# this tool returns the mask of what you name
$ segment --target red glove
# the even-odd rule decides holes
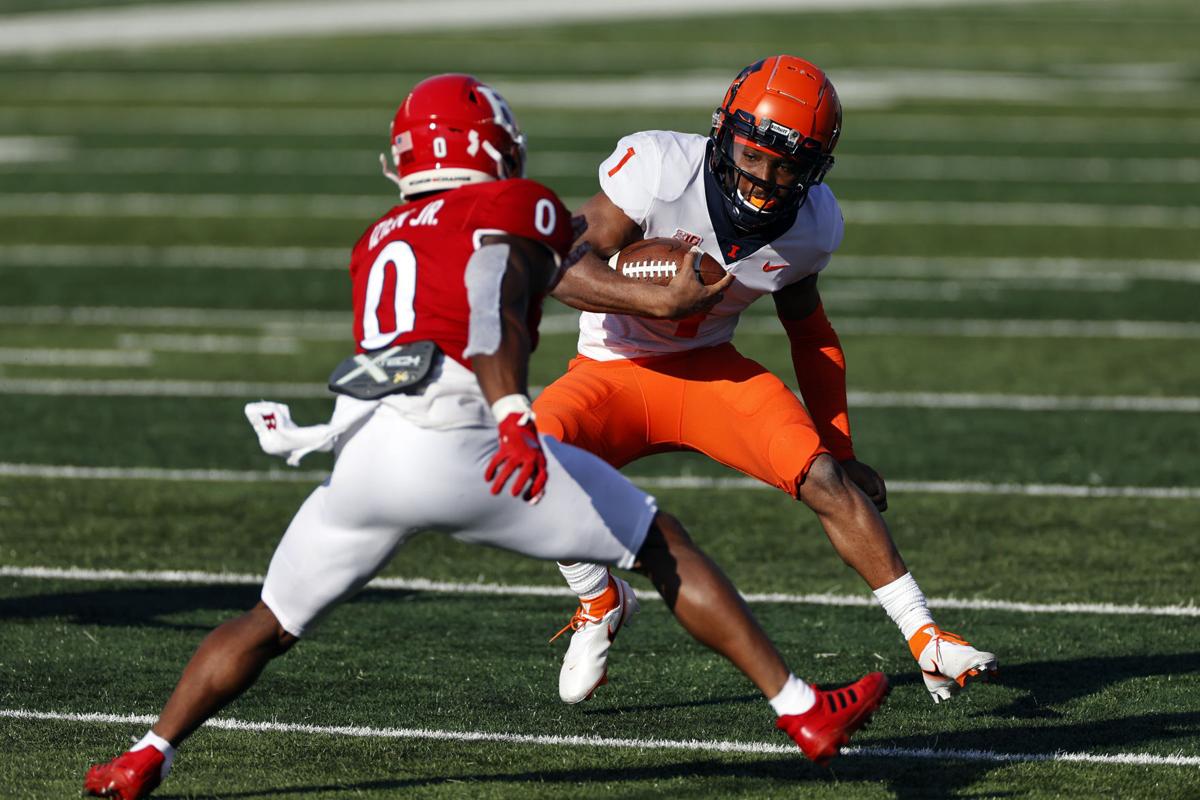
[[[537,430],[530,413],[513,412],[505,416],[498,424],[499,436],[498,451],[491,460],[485,472],[485,480],[493,481],[491,491],[493,495],[499,494],[512,473],[517,473],[511,487],[511,493],[515,498],[529,484],[523,498],[532,503],[539,502],[547,480],[547,463],[537,435]]]

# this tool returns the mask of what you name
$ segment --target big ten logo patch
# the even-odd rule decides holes
[[[702,237],[688,231],[678,228],[673,236],[674,239],[682,241],[692,246],[699,246],[703,240]]]

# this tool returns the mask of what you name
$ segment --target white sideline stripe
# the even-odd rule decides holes
[[[30,325],[191,328],[268,328],[278,335],[289,335],[308,340],[349,340],[351,321],[349,312],[151,307],[128,307],[0,306],[0,324]],[[1022,338],[1039,337],[1142,339],[1200,339],[1200,323],[1184,322],[1124,320],[1016,319],[916,319],[838,316],[835,324],[840,333],[874,335],[918,335]],[[578,313],[546,314],[539,329],[545,335],[578,335]],[[739,331],[755,333],[777,333],[782,331],[776,318],[749,314],[739,322]]]
[[[433,4],[384,0],[344,0],[336,4],[310,0],[298,2],[199,3],[184,5],[153,4],[108,9],[49,12],[5,16],[0,27],[0,53],[46,53],[82,49],[107,49],[155,45],[311,36],[324,37],[345,33],[414,32],[480,27],[536,27],[563,23],[609,22],[623,18],[653,18],[682,13],[690,15],[720,15],[748,11],[851,10],[906,7],[940,7],[964,4],[965,0],[742,0],[734,5],[720,0],[610,0],[601,4],[567,3],[546,0],[499,4],[484,0],[446,0]],[[991,4],[1033,4],[1036,0],[991,0]]]
[[[165,217],[246,218],[287,218],[299,215],[308,218],[343,219],[372,218],[389,208],[387,199],[358,195],[109,193],[29,193],[0,194],[0,215],[12,217],[47,216],[160,218]],[[857,224],[923,224],[985,226],[1063,226],[1084,227],[1179,228],[1200,227],[1200,207],[1172,206],[1075,204],[1068,203],[881,201],[842,201],[843,213]]]
[[[1200,412],[1200,397],[1112,396],[1067,396],[984,393],[880,392],[851,391],[847,394],[850,405],[860,408],[929,408],[975,410],[1054,411],[1112,411],[1190,413]],[[319,383],[267,383],[177,380],[0,378],[0,395],[184,397],[247,398],[251,396],[286,399],[330,398],[332,394]],[[186,352],[292,352],[287,350],[217,348],[185,349],[183,341],[172,350]],[[535,396],[544,387],[532,386],[531,391]],[[154,338],[145,343],[158,350]],[[142,337],[130,340],[141,342]]]
[[[642,739],[552,734],[521,734],[412,728],[381,728],[365,726],[321,726],[302,723],[260,722],[221,717],[204,722],[205,727],[221,730],[267,733],[295,733],[363,738],[403,739],[598,748],[760,754],[799,757],[795,745],[775,743],[688,739]],[[887,747],[881,746],[848,746],[841,749],[842,757],[964,761],[981,761],[995,763],[1040,762],[1066,762],[1128,766],[1200,766],[1200,757],[1180,755],[1166,756],[1138,753],[1097,754],[1077,752],[1035,753],[1009,753],[991,750]],[[148,726],[158,719],[152,715],[31,711],[24,709],[0,709],[0,718],[34,721],[54,721]]]
[[[153,354],[145,350],[129,349],[114,350],[92,349],[10,348],[0,348],[0,364],[31,366],[129,367],[141,367],[150,366],[153,360]]]
[[[325,480],[330,472],[322,470],[288,470],[171,469],[147,467],[94,467],[0,462],[0,477],[93,480],[155,480],[178,482],[315,483]],[[1090,486],[1086,485],[998,483],[966,481],[911,481],[896,480],[887,482],[891,493],[923,493],[1072,498],[1081,499],[1104,498],[1128,498],[1181,500],[1200,499],[1200,487]],[[645,489],[687,489],[776,490],[755,479],[744,477],[666,476],[644,476],[630,475],[628,480]]]
[[[261,585],[265,576],[249,573],[161,570],[129,570],[0,566],[0,577],[7,577],[42,580],[73,580],[87,582],[145,582],[200,585]],[[1200,606],[1190,605],[1149,606],[1138,604],[1090,603],[1036,603],[950,597],[926,599],[932,608],[1013,612],[1036,614],[1083,614],[1135,616],[1200,617]],[[367,586],[375,590],[430,592],[451,594],[550,597],[572,597],[574,593],[566,586],[447,582],[418,578],[374,578]],[[742,593],[747,602],[840,607],[869,607],[879,605],[873,595],[841,595],[830,593],[795,594],[783,593]],[[644,598],[661,599],[655,594],[645,594]]]

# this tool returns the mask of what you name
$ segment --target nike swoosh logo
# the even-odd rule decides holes
[[[786,263],[775,264],[771,264],[768,262],[763,265],[762,270],[765,272],[770,272],[779,270],[784,268],[789,265]]]

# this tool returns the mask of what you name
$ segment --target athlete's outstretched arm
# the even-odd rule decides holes
[[[850,430],[846,385],[846,361],[838,337],[825,314],[817,286],[817,276],[813,275],[773,293],[778,315],[788,335],[793,363],[801,393],[823,442],[853,480],[882,512],[887,506],[885,482],[875,470],[855,457]]]
[[[528,395],[527,379],[531,340],[527,322],[529,304],[534,296],[545,291],[556,269],[552,253],[541,244],[522,237],[507,235],[491,235],[484,238],[468,269],[468,296],[473,306],[467,352],[482,391],[490,404],[512,394]],[[495,286],[496,271],[503,271],[498,297],[493,296],[483,287],[478,291],[472,285],[473,275],[478,275],[481,283]],[[485,303],[487,307],[475,308],[476,298]]]
[[[586,227],[576,240],[576,246],[587,243],[589,251],[566,271],[551,294],[559,301],[580,310],[604,313],[617,313],[664,319],[678,319],[705,311],[720,300],[722,291],[733,278],[728,276],[718,283],[706,286],[697,281],[690,270],[680,270],[669,286],[664,287],[624,277],[608,266],[608,259],[626,246],[643,238],[643,230],[601,191],[587,201],[578,213],[586,220]]]
[[[547,481],[546,460],[537,435],[527,388],[528,361],[531,348],[531,333],[527,323],[529,306],[533,299],[545,292],[557,269],[552,253],[542,244],[518,236],[496,235],[486,237],[468,264],[466,276],[471,315],[466,356],[470,357],[476,378],[497,422],[499,439],[498,449],[484,471],[483,478],[492,484],[492,494],[499,494],[514,474],[510,489],[512,496],[523,495],[527,501],[538,502]]]

